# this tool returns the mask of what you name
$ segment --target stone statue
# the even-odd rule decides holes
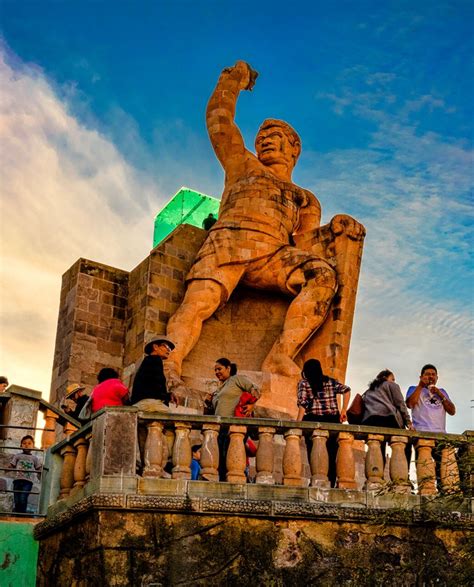
[[[246,62],[239,61],[232,67],[224,69],[208,104],[206,115],[207,129],[215,152],[225,171],[225,185],[217,221],[212,227],[187,277],[187,288],[181,305],[168,322],[167,336],[176,343],[176,348],[170,359],[169,374],[178,386],[182,363],[199,338],[203,322],[228,300],[236,286],[241,283],[253,288],[275,290],[292,297],[281,332],[262,365],[262,371],[293,378],[302,371],[293,360],[300,350],[325,320],[332,301],[338,289],[338,274],[333,264],[323,257],[325,249],[318,240],[320,234],[344,232],[349,239],[363,240],[365,228],[349,216],[337,215],[327,227],[320,227],[321,207],[313,193],[294,184],[290,178],[301,151],[301,141],[294,129],[283,120],[267,119],[262,123],[255,141],[256,156],[246,148],[240,131],[234,120],[236,104],[240,91],[252,89],[257,75]]]

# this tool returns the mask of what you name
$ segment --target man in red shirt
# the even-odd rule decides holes
[[[129,395],[128,388],[120,381],[118,372],[111,368],[102,368],[97,377],[98,384],[93,390],[91,395],[92,399],[92,412],[94,413],[105,407],[116,406],[120,406],[128,404],[128,399]]]

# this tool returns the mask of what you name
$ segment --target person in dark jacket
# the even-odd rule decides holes
[[[163,337],[153,340],[146,344],[144,351],[146,355],[136,373],[133,385],[131,403],[142,411],[169,412],[169,400],[176,401],[173,395],[168,392],[166,378],[164,374],[163,361],[167,359],[175,347],[174,343],[166,338]]]

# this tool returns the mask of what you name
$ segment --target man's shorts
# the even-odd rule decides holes
[[[310,253],[289,245],[282,245],[272,253],[255,260],[218,265],[218,260],[216,255],[209,254],[202,257],[193,265],[186,279],[187,281],[209,279],[218,283],[223,287],[222,298],[222,304],[226,302],[239,282],[246,285],[259,289],[279,291],[294,296],[298,294],[302,286],[312,279],[316,280],[320,286],[337,290],[337,283],[335,271],[326,261]]]
[[[167,405],[161,400],[153,398],[148,398],[141,400],[133,405],[141,411],[146,412],[156,412],[169,413],[171,408]]]

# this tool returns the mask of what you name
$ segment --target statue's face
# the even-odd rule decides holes
[[[299,143],[291,144],[289,138],[285,132],[281,127],[274,126],[261,130],[257,136],[255,145],[258,158],[262,164],[270,166],[277,164],[287,164],[288,167],[293,168],[300,149]]]

